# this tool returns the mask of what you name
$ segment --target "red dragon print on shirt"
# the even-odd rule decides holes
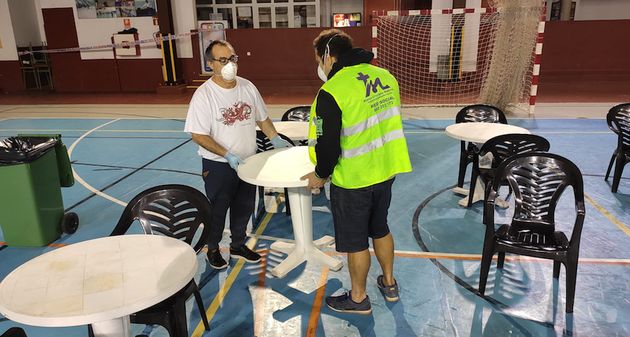
[[[228,108],[221,108],[220,112],[221,112],[222,117],[217,120],[221,122],[225,125],[230,126],[234,125],[238,121],[243,121],[249,119],[252,109],[250,105],[244,102],[237,102],[232,106]]]

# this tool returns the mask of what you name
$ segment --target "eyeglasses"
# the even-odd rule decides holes
[[[221,58],[217,59],[212,58],[213,61],[218,61],[221,65],[225,65],[229,63],[227,62],[232,62],[237,63],[239,58],[238,55],[233,55],[228,58],[224,57],[219,57]]]

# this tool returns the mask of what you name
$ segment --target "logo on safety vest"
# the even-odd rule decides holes
[[[381,90],[389,89],[390,88],[389,84],[384,86],[381,82],[380,78],[377,77],[374,81],[370,80],[370,76],[362,73],[363,72],[359,72],[357,77],[355,78],[362,81],[363,81],[364,84],[366,88],[366,97],[369,97],[371,93],[377,93],[380,87]]]

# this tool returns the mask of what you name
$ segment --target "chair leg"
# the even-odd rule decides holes
[[[494,251],[494,241],[493,237],[486,236],[483,249],[481,263],[480,271],[479,290],[480,294],[484,296],[486,285],[490,267]]]
[[[553,277],[554,279],[558,279],[559,277],[561,266],[561,262],[557,261],[554,261],[553,270]]]
[[[92,328],[91,324],[88,324],[87,328],[88,330],[88,337],[94,337],[93,329]]]
[[[466,150],[465,143],[461,141],[460,159],[459,164],[459,168],[457,186],[459,187],[463,187],[464,180],[468,163]]]
[[[187,326],[188,322],[187,318],[186,313],[185,301],[178,301],[179,303],[175,305],[173,312],[174,317],[175,321],[175,335],[171,334],[171,337],[188,337],[188,331]]]
[[[478,170],[478,165],[475,164],[477,163],[473,163],[473,167],[472,167],[470,184],[468,196],[468,202],[467,206],[469,209],[472,205],[474,195],[477,181],[479,173]]]
[[[618,153],[616,160],[615,170],[613,176],[613,180],[612,191],[613,193],[617,193],[618,186],[622,175],[625,164],[625,157],[624,159],[625,154],[621,153]]]
[[[285,199],[285,203],[286,215],[289,216],[291,215],[289,199],[288,193],[288,189],[286,188],[284,189]]]
[[[203,301],[198,289],[195,289],[194,292],[196,303],[198,307],[199,312],[206,331],[210,331],[210,328]]]
[[[566,313],[572,313],[573,311],[576,284],[577,268],[578,266],[577,257],[574,259],[570,259],[565,263],[566,277]]]
[[[615,158],[617,154],[617,150],[615,150],[615,151],[612,155],[606,172],[605,179],[603,180],[608,181],[609,175],[613,166],[614,162],[615,162]]]
[[[256,212],[254,220],[254,225],[257,226],[263,218],[263,214],[265,213],[264,194],[264,187],[260,186],[258,188],[258,204],[254,207],[256,208]]]
[[[505,252],[499,252],[498,255],[497,265],[497,269],[503,269],[505,257]]]

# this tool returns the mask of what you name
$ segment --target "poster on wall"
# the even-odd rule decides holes
[[[126,17],[150,17],[158,15],[155,0],[75,0],[79,19],[111,18]]]
[[[223,20],[211,21],[199,21],[200,24],[199,29],[200,54],[202,73],[206,75],[212,75],[212,69],[208,65],[208,60],[205,55],[205,51],[207,47],[212,41],[217,40],[226,40],[225,29],[228,25],[228,22]]]
[[[352,27],[361,26],[361,13],[334,13],[333,16],[333,23],[334,27]]]

